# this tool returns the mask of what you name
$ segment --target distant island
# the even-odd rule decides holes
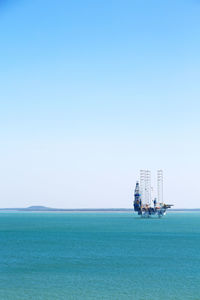
[[[120,208],[73,208],[69,209],[61,208],[53,208],[42,206],[30,206],[26,208],[0,208],[1,212],[2,210],[23,211],[42,211],[46,212],[51,211],[59,211],[63,212],[72,211],[72,212],[75,211],[94,211],[132,211],[132,209]]]
[[[30,206],[26,208],[0,208],[0,211],[19,211],[46,212],[133,212],[133,209],[131,208],[68,208],[70,209],[62,208],[53,208],[42,206]],[[170,209],[170,211],[200,211],[200,208],[176,208],[178,209],[172,208],[174,209]]]

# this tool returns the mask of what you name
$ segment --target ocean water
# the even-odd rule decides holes
[[[200,213],[170,213],[162,219],[141,219],[135,217],[130,213],[22,213],[0,212],[0,300],[47,299],[136,299],[160,300],[165,299],[177,300],[182,299],[200,299]]]

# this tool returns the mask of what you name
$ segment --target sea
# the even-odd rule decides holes
[[[93,213],[28,212],[0,212],[0,300],[20,300],[39,299],[43,300],[82,299],[129,299],[160,300],[165,299],[178,300],[189,299],[200,300],[200,212],[193,212],[169,213],[163,218],[142,219],[131,213]]]

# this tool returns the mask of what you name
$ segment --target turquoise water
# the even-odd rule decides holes
[[[170,213],[162,219],[146,219],[134,218],[131,213],[0,213],[0,299],[43,299],[137,299],[159,300],[163,299],[200,299],[200,213]]]

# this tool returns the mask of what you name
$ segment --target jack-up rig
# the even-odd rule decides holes
[[[136,212],[142,217],[147,217],[156,216],[161,217],[165,215],[168,208],[170,208],[174,205],[169,204],[165,204],[163,201],[163,171],[158,169],[157,174],[157,198],[152,198],[151,191],[152,193],[151,180],[151,171],[147,170],[140,170],[140,184],[137,180],[134,195],[134,203],[133,201],[134,211]]]

